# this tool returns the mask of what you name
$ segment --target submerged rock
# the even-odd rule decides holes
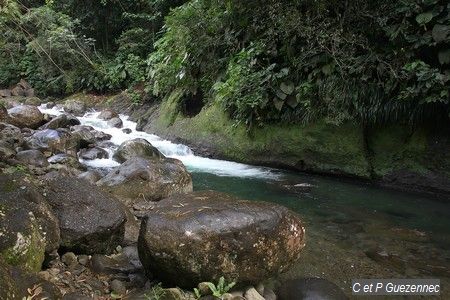
[[[95,186],[89,184],[85,181],[77,178],[60,177],[49,181],[47,189],[47,199],[54,211],[60,222],[61,236],[61,244],[65,249],[88,254],[95,253],[110,253],[118,245],[123,241],[125,221],[126,221],[125,209],[121,203],[116,199],[104,193]]]
[[[44,119],[43,115],[37,107],[28,105],[21,105],[12,108],[8,110],[9,116],[9,123],[21,128],[28,128],[35,129],[39,127],[43,123]]]
[[[155,147],[151,143],[146,140],[142,138],[138,138],[129,140],[122,143],[116,151],[113,156],[114,160],[118,161],[118,162],[122,163],[127,160],[134,157],[151,158],[165,158],[163,154]]]
[[[95,147],[91,148],[85,148],[80,150],[78,154],[79,157],[85,160],[90,160],[99,159],[108,158],[108,152],[105,150],[99,147]]]
[[[126,204],[130,206],[139,199],[143,199],[147,201],[156,201],[176,193],[184,193],[189,192],[193,189],[191,176],[184,166],[181,161],[167,158],[163,160],[155,159],[146,159],[139,157],[135,157],[128,160],[121,165],[117,167],[96,183],[105,190],[116,196]]]
[[[294,279],[283,283],[279,288],[277,292],[278,298],[280,300],[308,300],[312,299],[331,300],[344,300],[349,299],[344,293],[338,286],[331,282],[327,280],[320,278],[300,278],[298,279]]]
[[[305,243],[305,232],[302,223],[297,215],[286,208],[272,203],[239,200],[226,194],[210,191],[204,191],[181,195],[174,195],[157,203],[154,209],[147,215],[142,224],[138,242],[139,256],[147,272],[156,274],[163,281],[176,284],[183,287],[192,287],[203,281],[217,281],[222,275],[229,281],[236,281],[242,283],[256,283],[276,275],[285,270],[298,260]]]
[[[44,260],[44,254],[51,252],[59,247],[60,235],[58,221],[51,209],[37,189],[30,183],[28,179],[17,175],[0,175],[0,258],[9,264],[17,266],[21,266],[28,270],[35,271],[39,271]]]

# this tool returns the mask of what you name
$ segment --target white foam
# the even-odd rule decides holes
[[[167,157],[175,158],[181,160],[191,172],[202,172],[211,173],[220,176],[263,178],[274,179],[278,178],[278,174],[269,168],[259,167],[223,160],[211,159],[195,155],[191,149],[186,145],[173,143],[171,141],[162,139],[156,135],[136,130],[136,123],[129,120],[129,117],[125,115],[119,115],[123,122],[123,128],[127,128],[131,129],[131,133],[127,134],[118,128],[110,127],[106,121],[98,119],[99,112],[87,112],[83,117],[78,117],[82,125],[87,125],[91,126],[97,130],[110,134],[112,136],[111,141],[116,147],[127,140],[138,138],[142,138],[147,140]],[[110,158],[108,159],[82,160],[81,162],[91,167],[100,168],[116,167],[120,164]],[[50,109],[45,108],[42,104],[39,108],[41,112],[53,115],[60,115],[64,110],[55,107]],[[110,148],[104,148],[109,152],[111,157],[114,149]]]

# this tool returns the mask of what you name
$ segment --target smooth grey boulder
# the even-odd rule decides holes
[[[113,155],[113,159],[121,163],[122,163],[129,159],[134,157],[151,158],[156,158],[161,159],[165,157],[160,151],[149,142],[142,138],[138,138],[126,141],[121,144]]]
[[[126,215],[124,206],[115,198],[101,191],[98,187],[89,184],[84,180],[77,178],[60,176],[48,181],[46,189],[46,198],[59,220],[61,233],[61,246],[68,250],[78,253],[92,254],[95,253],[111,253],[123,240],[125,228]]]
[[[133,157],[114,169],[103,178],[97,182],[97,185],[115,196],[128,206],[131,207],[137,200],[152,201],[156,201],[176,193],[184,193],[193,191],[192,179],[191,176],[184,166],[181,161],[175,159],[167,158],[163,160],[159,159],[146,159],[139,157]]]
[[[25,142],[27,149],[34,149],[39,150],[48,156],[53,154],[66,153],[73,154],[78,148],[79,140],[68,131],[64,129],[59,129],[55,130],[51,129],[45,129],[43,130],[36,131],[29,137],[25,138]]]
[[[123,126],[123,122],[119,117],[115,117],[107,121],[108,126],[118,128],[122,128]]]
[[[216,282],[223,275],[229,282],[233,281],[243,284],[255,284],[277,275],[286,270],[298,260],[305,245],[305,230],[298,215],[284,207],[273,203],[240,200],[227,194],[211,191],[203,191],[174,195],[157,203],[142,222],[138,243],[139,257],[148,274],[157,274],[158,278],[165,282],[188,288],[194,287],[200,282]]]
[[[9,118],[9,123],[10,123],[20,128],[28,128],[35,129],[39,127],[44,121],[44,116],[37,107],[29,105],[19,105],[8,110]]]
[[[108,152],[105,150],[99,147],[93,147],[91,148],[85,148],[80,150],[78,154],[79,158],[83,159],[84,160],[90,160],[99,159],[108,158]]]

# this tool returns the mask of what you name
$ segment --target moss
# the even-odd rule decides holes
[[[306,126],[294,125],[268,125],[248,132],[244,126],[234,126],[220,107],[216,104],[203,109],[198,115],[192,118],[185,118],[179,114],[173,115],[176,95],[173,95],[171,100],[161,106],[159,118],[156,122],[157,129],[163,132],[167,131],[189,142],[196,144],[204,144],[212,146],[220,155],[229,159],[250,163],[259,163],[284,166],[318,172],[339,173],[361,177],[370,177],[370,167],[364,156],[364,150],[362,130],[351,124],[340,126],[331,125],[321,122]]]
[[[33,218],[30,232],[28,234],[24,233],[17,233],[17,240],[15,245],[11,247],[6,249],[0,253],[0,257],[7,263],[14,266],[21,266],[26,269],[30,271],[39,271],[41,268],[44,260],[45,246],[44,240],[41,235],[37,225],[36,226],[35,221]]]

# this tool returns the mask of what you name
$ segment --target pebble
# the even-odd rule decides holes
[[[67,252],[61,257],[61,261],[69,267],[75,266],[78,262],[76,255],[72,252]]]
[[[110,284],[111,290],[120,295],[122,295],[126,294],[126,288],[123,282],[119,280],[115,279]]]

